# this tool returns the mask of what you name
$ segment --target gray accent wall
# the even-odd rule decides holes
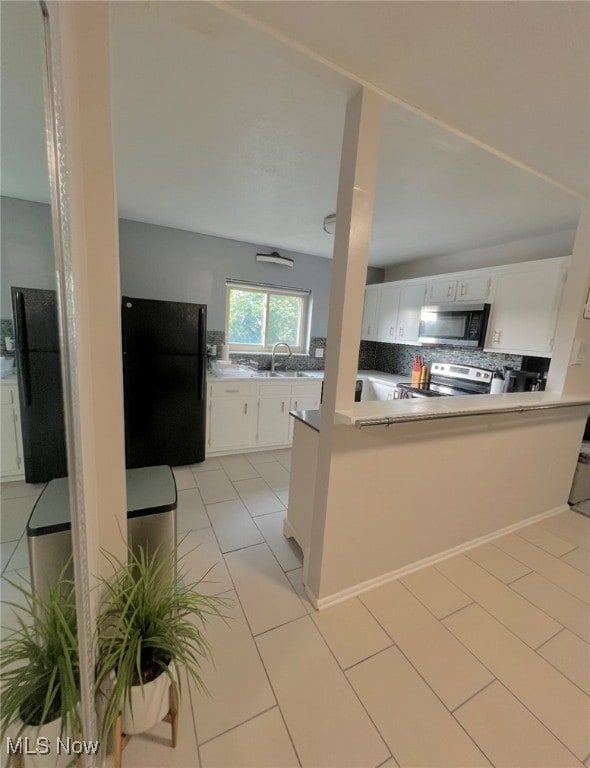
[[[12,318],[11,299],[10,290],[11,286],[55,289],[56,282],[50,205],[1,196],[0,201],[0,286],[0,318],[7,319]]]
[[[225,280],[229,278],[282,285],[312,291],[311,337],[326,337],[332,260],[324,258],[281,250],[281,254],[294,258],[294,268],[255,262],[255,253],[273,250],[251,244],[160,226],[119,219],[119,243],[122,293],[139,298],[205,303],[208,307],[208,328],[220,331],[225,330]],[[50,209],[48,205],[10,198],[1,197],[2,234],[0,318],[11,318],[10,286],[55,288],[55,276]],[[368,268],[367,283],[383,282],[384,271],[378,268]]]

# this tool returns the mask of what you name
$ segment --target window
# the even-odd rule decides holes
[[[310,297],[310,292],[268,285],[227,281],[227,304],[226,337],[232,351],[267,352],[278,342],[286,342],[294,352],[304,352],[307,347]]]

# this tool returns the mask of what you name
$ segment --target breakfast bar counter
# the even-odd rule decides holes
[[[540,411],[571,407],[590,406],[590,394],[585,396],[578,395],[574,396],[555,394],[548,392],[523,392],[488,395],[444,397],[418,399],[405,399],[390,401],[374,401],[354,404],[354,408],[336,412],[336,423],[354,426],[358,428],[370,426],[387,426],[399,423],[449,419],[473,416],[483,416]]]

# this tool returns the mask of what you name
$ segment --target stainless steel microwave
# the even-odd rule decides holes
[[[490,308],[490,304],[468,304],[456,303],[422,307],[419,331],[419,342],[426,344],[433,344],[464,347],[480,348],[484,346]]]

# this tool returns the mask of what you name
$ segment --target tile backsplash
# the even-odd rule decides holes
[[[361,340],[359,351],[358,370],[376,370],[396,374],[410,374],[415,355],[419,354],[424,357],[426,364],[437,362],[451,362],[491,369],[500,368],[505,366],[520,370],[523,363],[522,356],[482,352],[481,350],[474,350],[444,346],[417,346],[401,345]],[[316,348],[320,347],[326,350],[326,337],[312,337],[310,343],[310,355],[295,355],[288,361],[288,368],[292,370],[324,370],[326,351],[323,358],[315,358],[314,353]],[[239,353],[230,353],[230,360],[241,361],[257,365],[259,369],[270,369],[271,355]],[[221,331],[207,331],[207,344],[217,345],[218,354],[225,339],[225,333]],[[277,357],[283,366],[283,354]]]
[[[6,349],[5,339],[8,337],[14,339],[13,322],[11,319],[0,319],[0,355],[10,357],[15,353],[12,351],[8,352]]]
[[[520,370],[522,366],[522,356],[486,352],[464,348],[434,345],[422,346],[401,345],[375,342],[375,359],[374,368],[384,372],[400,374],[410,374],[413,361],[416,355],[422,355],[427,366],[435,362],[448,362],[490,369],[500,368],[505,366]]]
[[[310,337],[310,355],[293,355],[288,361],[287,367],[291,370],[323,370],[325,366],[325,350],[322,358],[315,358],[315,349],[320,348],[326,349],[326,337]],[[253,354],[244,352],[232,353],[229,358],[234,362],[243,361],[256,366],[261,370],[270,369],[271,361],[271,354]],[[207,344],[217,346],[217,355],[210,359],[216,360],[220,353],[220,347],[225,341],[225,331],[207,330]],[[284,348],[280,348],[277,352],[277,366],[283,367],[285,359]]]

